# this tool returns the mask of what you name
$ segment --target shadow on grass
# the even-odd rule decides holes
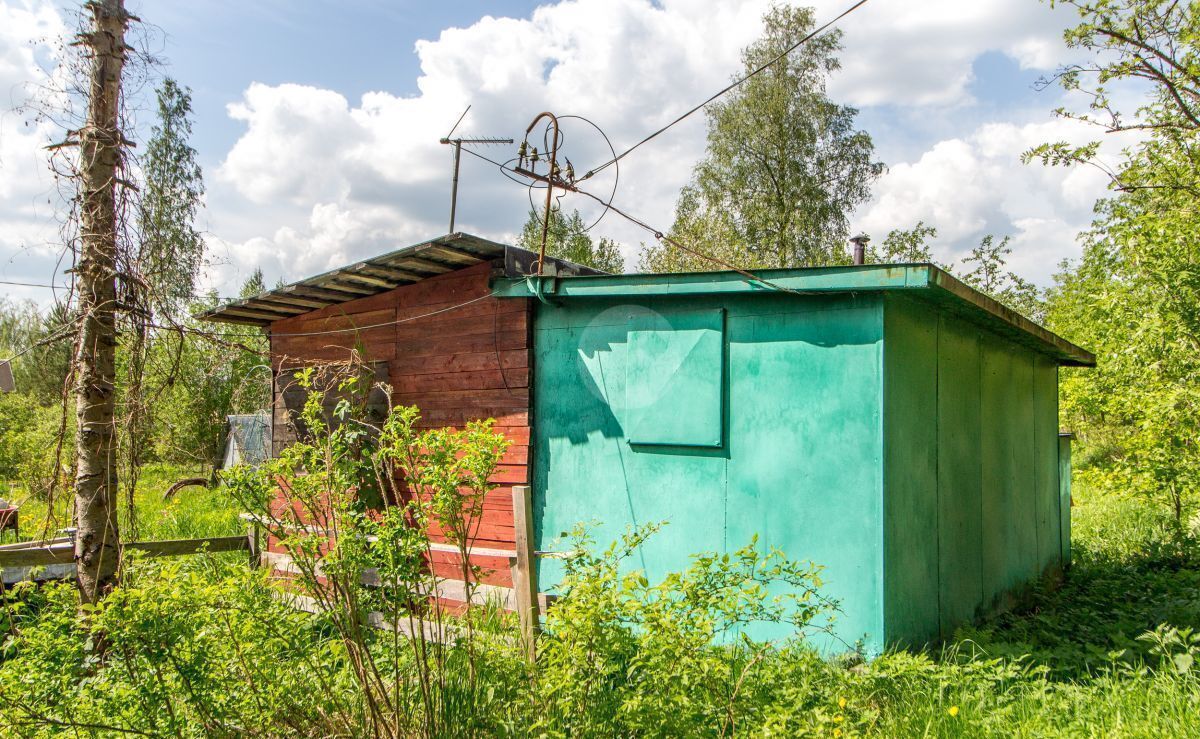
[[[1074,562],[1060,583],[1045,581],[1026,595],[1020,608],[959,631],[954,642],[973,641],[990,656],[1017,657],[1028,654],[1034,662],[1048,666],[1051,679],[1082,680],[1117,662],[1153,662],[1147,643],[1136,638],[1162,624],[1200,631],[1200,539],[1178,531],[1172,524],[1156,516],[1154,521],[1123,522],[1108,509],[1103,529],[1086,533],[1075,545]]]

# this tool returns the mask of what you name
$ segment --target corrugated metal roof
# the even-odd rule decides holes
[[[370,296],[431,277],[478,264],[503,258],[506,276],[517,277],[528,273],[538,255],[527,250],[463,233],[453,233],[336,269],[244,299],[230,302],[199,314],[198,318],[210,321],[261,326],[328,306]],[[562,260],[547,258],[563,275],[597,275],[598,271]]]
[[[1063,365],[1095,366],[1093,354],[1057,335],[931,264],[901,264],[755,270],[756,280],[751,280],[743,274],[731,271],[660,274],[581,276],[563,279],[543,278],[542,294],[553,299],[635,297],[644,296],[788,292],[809,294],[867,292],[896,290],[936,303],[1019,343],[1051,356]],[[505,280],[499,283],[497,294],[502,297],[528,297],[538,294],[537,278]]]

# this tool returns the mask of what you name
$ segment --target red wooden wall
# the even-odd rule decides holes
[[[514,550],[512,485],[529,483],[531,308],[530,300],[491,298],[489,285],[493,265],[484,263],[368,297],[327,307],[270,324],[272,363],[278,376],[281,369],[346,360],[355,346],[365,351],[365,360],[386,363],[394,403],[419,407],[424,427],[460,427],[470,420],[494,418],[496,429],[507,437],[511,444],[493,481],[499,485],[488,497],[475,547]],[[483,582],[504,586],[512,585],[506,558],[476,557],[473,561],[490,571]],[[274,435],[277,444],[288,440],[287,414],[276,387]],[[448,578],[458,577],[455,554],[434,554],[434,570]],[[359,327],[361,331],[301,336],[287,335]],[[435,529],[429,533],[434,540],[444,540]]]

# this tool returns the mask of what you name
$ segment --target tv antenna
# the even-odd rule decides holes
[[[451,138],[458,126],[472,107],[469,104],[447,135],[439,140],[442,145],[452,145],[454,149],[454,156],[450,214],[448,233],[453,234],[455,230],[456,207],[459,177],[461,150],[463,144],[497,145],[514,143],[512,138],[483,137],[471,138]]]

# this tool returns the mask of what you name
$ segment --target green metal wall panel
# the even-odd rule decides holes
[[[917,643],[938,635],[939,623],[937,458],[938,338],[938,315],[927,307],[905,299],[890,296],[885,302],[884,387],[884,596],[885,632],[887,643]]]
[[[1056,444],[1057,366],[1025,348],[919,302],[896,296],[885,302],[885,555],[885,608],[888,642],[918,643],[940,633],[943,637],[994,605],[1007,605],[1005,596],[1033,580],[1062,559],[1056,543],[1060,533]],[[937,563],[932,582],[928,562]]]
[[[1037,355],[1034,359],[1034,396],[1035,480],[1035,497],[1038,575],[1048,568],[1061,566],[1061,517],[1059,508],[1057,428],[1058,420],[1058,380],[1057,365],[1043,357]]]
[[[736,548],[757,535],[761,547],[777,547],[795,558],[823,564],[824,593],[841,601],[842,608],[835,625],[838,637],[851,644],[861,639],[870,653],[878,653],[882,646],[883,620],[878,607],[883,584],[881,571],[880,322],[878,305],[825,301],[818,310],[730,317],[729,490],[727,504],[727,547]],[[831,646],[844,652],[845,643]]]
[[[534,504],[537,547],[550,550],[558,534],[581,522],[594,524],[593,537],[604,545],[631,526],[666,520],[670,523],[640,550],[636,562],[652,579],[687,566],[692,553],[737,549],[757,534],[760,548],[779,547],[791,557],[823,564],[824,594],[842,602],[835,628],[839,640],[823,645],[834,651],[861,640],[869,651],[878,652],[882,641],[880,365],[882,313],[879,298],[764,295],[659,298],[620,303],[612,300],[575,300],[539,308],[534,329]],[[629,444],[626,381],[630,330],[646,321],[671,320],[688,311],[726,309],[727,396],[723,445],[715,448]],[[542,560],[540,578],[551,589],[561,576],[561,563]],[[771,638],[786,635],[757,628],[755,636]]]
[[[1056,439],[1056,366],[1033,352],[930,304],[900,295],[795,296],[766,293],[573,299],[538,308],[534,330],[533,427],[536,545],[553,550],[557,536],[578,523],[591,523],[595,540],[606,545],[631,526],[669,522],[631,561],[652,579],[687,566],[692,553],[737,549],[757,534],[760,545],[824,565],[825,594],[841,602],[832,651],[860,641],[869,653],[878,653],[885,643],[919,643],[952,630],[1066,557],[1069,535],[1068,476]],[[721,446],[630,443],[630,393],[630,348],[642,326],[686,326],[687,315],[724,309]],[[561,577],[561,562],[543,559],[539,565],[543,584],[550,590]],[[757,628],[757,637],[784,636]]]
[[[1034,403],[1034,356],[1008,343],[1013,370],[1013,385],[1008,389],[1011,403],[1008,407],[1009,412],[1003,419],[1011,449],[1008,472],[1013,482],[1014,505],[1008,510],[1012,539],[1015,543],[1010,551],[1008,587],[1016,588],[1037,578],[1041,573],[1038,558],[1037,525],[1038,500],[1036,478],[1037,463]]]
[[[626,398],[628,438],[631,444],[644,444],[719,447],[723,440],[724,340],[724,309],[711,309],[673,312],[666,316],[645,316],[631,325],[628,339],[629,353],[626,369]]]
[[[981,421],[982,509],[981,566],[984,600],[991,601],[999,597],[1011,584],[1009,559],[1017,542],[1010,523],[1010,509],[1017,503],[1011,474],[1012,442],[1006,418],[1012,401],[1009,389],[1014,381],[1011,355],[998,338],[984,337],[981,346]]]
[[[981,446],[980,339],[978,331],[960,320],[943,315],[939,321],[938,354],[938,408],[936,421],[938,436],[938,467],[939,625],[942,636],[949,636],[958,625],[972,620],[983,597],[981,568],[982,490]]]

